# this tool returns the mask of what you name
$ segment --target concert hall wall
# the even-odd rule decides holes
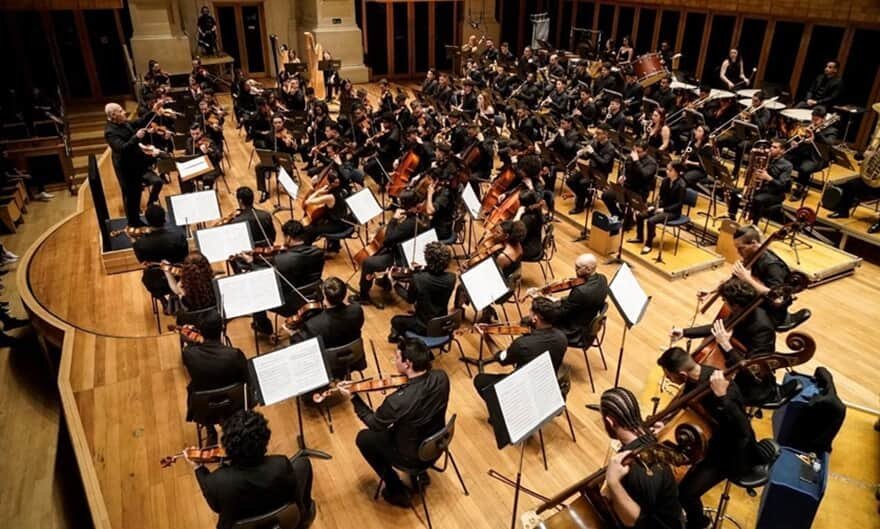
[[[718,85],[717,70],[730,47],[738,47],[748,70],[755,68],[755,86],[776,85],[795,99],[801,98],[826,61],[832,59],[840,60],[844,86],[843,102],[866,107],[880,99],[880,11],[877,0],[650,0],[640,2],[577,0],[509,0],[495,12],[501,27],[501,38],[519,50],[531,40],[530,14],[545,12],[551,15],[549,41],[555,46],[568,48],[571,27],[600,30],[604,39],[612,38],[617,43],[625,35],[630,36],[637,54],[656,50],[662,41],[668,41],[676,52],[683,53],[679,67],[701,80]],[[864,145],[876,115],[869,110],[865,115],[869,118],[854,120],[848,140]]]

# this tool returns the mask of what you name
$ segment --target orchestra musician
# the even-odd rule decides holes
[[[274,222],[274,218],[270,212],[263,210],[254,207],[254,194],[252,188],[245,186],[241,186],[236,191],[236,198],[238,206],[236,213],[228,223],[243,222],[247,222],[249,226],[249,230],[253,239],[255,247],[268,247],[274,244],[276,237],[276,230]]]
[[[549,352],[554,371],[558,371],[563,362],[568,346],[568,341],[565,334],[554,326],[558,313],[559,305],[548,297],[538,296],[532,300],[529,317],[530,331],[514,339],[507,349],[497,352],[490,361],[506,366],[513,366],[515,371],[544,353]],[[481,398],[486,402],[489,414],[489,420],[496,432],[496,437],[504,435],[503,419],[497,397],[491,389],[496,383],[506,378],[507,374],[487,373],[475,374],[473,381],[474,387]]]
[[[626,124],[626,116],[622,106],[622,102],[621,98],[617,96],[613,96],[610,100],[608,104],[606,113],[600,123],[605,126],[608,131],[613,131],[618,134],[622,134]]]
[[[813,132],[807,129],[808,139],[787,153],[786,157],[798,172],[797,185],[790,197],[790,201],[799,201],[805,196],[812,180],[812,175],[828,166],[831,158],[831,148],[839,142],[837,129],[833,126],[826,126],[826,108],[820,104],[812,108],[811,115],[811,126],[817,131]]]
[[[140,147],[141,140],[148,134],[145,127],[155,115],[151,113],[147,114],[132,122],[127,121],[124,109],[116,103],[108,103],[105,107],[105,112],[108,122],[105,128],[104,137],[111,149],[113,165],[122,193],[124,207],[128,226],[133,228],[145,226],[140,217],[140,207],[143,185],[151,186],[147,204],[157,203],[164,181],[151,169],[160,152],[154,149],[146,151]]]
[[[649,206],[646,211],[638,214],[636,222],[637,232],[637,238],[627,241],[631,243],[645,243],[640,253],[643,255],[651,252],[657,224],[662,224],[680,217],[684,203],[687,185],[681,176],[684,171],[684,165],[670,162],[667,166],[666,177],[662,180],[658,194],[658,204]],[[645,239],[645,225],[647,225],[647,236]]]
[[[772,116],[770,109],[762,106],[765,98],[763,91],[758,91],[751,97],[751,106],[743,111],[740,117],[743,121],[749,122],[758,127],[759,136],[764,139],[770,135],[770,131]],[[720,147],[728,147],[734,149],[735,153],[734,165],[732,174],[734,178],[738,177],[744,153],[750,150],[754,142],[747,138],[739,142],[736,141],[736,135],[733,129],[721,134],[716,140],[716,144]]]
[[[459,206],[461,202],[461,195],[458,191],[457,178],[457,167],[450,158],[451,146],[446,143],[437,143],[435,151],[435,166],[429,171],[434,180],[428,185],[425,203],[425,211],[430,220],[431,227],[435,229],[439,240],[448,240],[452,235]]]
[[[427,244],[424,252],[426,264],[424,268],[413,272],[407,283],[405,294],[406,301],[413,304],[413,314],[396,315],[391,318],[391,331],[388,337],[388,342],[395,343],[401,340],[409,332],[425,336],[428,323],[434,318],[447,315],[449,302],[456,283],[456,275],[447,270],[452,254],[450,248],[437,241]],[[393,274],[389,276],[394,283]]]
[[[395,366],[398,373],[406,376],[408,381],[387,397],[374,412],[357,394],[353,396],[341,387],[341,393],[352,400],[355,412],[366,427],[357,434],[356,444],[364,458],[377,474],[384,485],[382,496],[390,504],[404,508],[411,508],[411,500],[409,490],[400,479],[392,465],[421,465],[417,452],[422,441],[444,427],[449,394],[449,378],[444,371],[432,368],[432,354],[425,344],[419,340],[406,338],[398,343],[394,357]]]
[[[268,148],[275,152],[288,154],[292,157],[297,153],[297,144],[291,133],[285,127],[285,118],[281,115],[276,115],[271,118],[271,126],[272,130],[269,134],[270,138],[265,141],[262,147],[257,147],[257,141],[253,142],[256,148]],[[269,198],[269,193],[268,182],[269,175],[277,170],[277,165],[266,165],[261,162],[255,165],[255,171],[257,188],[260,192],[260,203],[266,202]]]
[[[616,56],[616,61],[618,64],[625,63],[630,63],[633,59],[634,54],[634,50],[630,42],[630,37],[626,35],[622,37],[621,44],[617,51]]]
[[[222,155],[211,138],[204,134],[202,127],[198,123],[194,123],[190,126],[189,135],[186,142],[185,152],[187,156],[196,156],[207,155],[214,168],[211,172],[205,174],[197,177],[203,184],[206,189],[213,189],[214,183],[219,174],[219,169]],[[182,192],[190,192],[195,190],[195,183],[193,179],[185,182],[181,181],[180,186]]]
[[[288,220],[282,227],[285,250],[278,253],[273,257],[273,265],[278,275],[282,278],[280,282],[284,304],[272,311],[282,316],[290,317],[304,304],[310,300],[304,299],[299,290],[320,280],[325,262],[323,250],[306,243],[306,229],[298,220]],[[259,334],[273,335],[273,325],[264,311],[253,314],[252,326]],[[249,253],[243,253],[236,257],[248,264],[255,264],[259,267],[265,266],[265,262]]]
[[[171,263],[181,263],[188,254],[188,245],[185,232],[177,227],[166,228],[166,212],[162,207],[156,204],[152,204],[146,208],[145,216],[150,232],[136,239],[132,244],[135,257],[142,263],[160,263],[164,261]],[[161,268],[151,265],[145,268],[142,277],[142,282],[151,295],[161,303],[166,315],[174,314],[175,309],[170,302],[172,291]]]
[[[198,36],[198,46],[202,49],[202,53],[209,56],[217,54],[217,27],[215,19],[211,14],[208,6],[202,6],[200,12],[197,22]]]
[[[642,200],[646,200],[653,186],[658,167],[657,161],[648,153],[647,144],[644,140],[638,140],[630,154],[625,166],[625,171],[622,184],[625,189],[632,191],[640,196]],[[621,206],[625,198],[610,188],[602,194],[602,200],[613,217],[623,220],[625,229],[632,225],[632,219],[622,219],[623,213]]]
[[[249,410],[240,410],[223,422],[221,444],[226,454],[225,463],[211,473],[203,464],[187,460],[195,470],[195,475],[204,496],[211,509],[219,514],[217,529],[232,529],[236,522],[255,516],[269,513],[290,502],[297,503],[303,520],[296,529],[307,529],[315,519],[316,505],[311,496],[313,475],[310,460],[306,457],[289,458],[282,455],[266,455],[271,433],[265,418],[261,413]]]
[[[583,212],[588,201],[592,200],[591,191],[597,182],[604,182],[613,169],[616,153],[608,137],[608,129],[606,125],[602,125],[595,131],[595,145],[588,145],[581,151],[589,162],[589,175],[585,176],[581,171],[574,172],[566,179],[566,184],[575,195],[575,204],[573,209],[569,211],[570,216]]]
[[[750,220],[755,223],[764,216],[764,212],[769,208],[782,203],[786,192],[791,185],[792,164],[783,155],[785,147],[782,140],[773,140],[770,146],[768,167],[764,170],[759,171],[752,177],[760,180],[760,187],[754,195],[750,206]],[[728,204],[728,213],[731,219],[735,219],[742,199],[741,193],[732,192]]]
[[[307,244],[311,244],[318,238],[327,234],[341,233],[354,224],[352,216],[348,210],[348,206],[345,200],[350,194],[348,187],[344,185],[340,176],[335,172],[331,170],[327,177],[327,184],[317,189],[306,198],[304,205],[325,208],[326,212],[316,220],[309,223],[304,237]],[[327,240],[327,252],[338,252],[340,248],[340,242],[336,240]]]
[[[837,102],[843,90],[843,85],[842,81],[838,75],[840,64],[837,60],[831,60],[826,63],[823,71],[813,82],[810,86],[805,95],[805,99],[797,104],[795,108],[813,108],[817,106],[823,106],[827,108],[833,107]]]
[[[542,202],[536,189],[523,188],[518,191],[520,205],[514,217],[514,221],[521,221],[527,230],[522,243],[523,251],[523,259],[527,261],[535,261],[541,258],[543,252],[544,222],[543,202]]]
[[[239,383],[250,383],[246,356],[240,349],[225,344],[222,340],[224,325],[220,314],[214,311],[200,319],[194,326],[204,340],[200,343],[191,343],[182,348],[182,361],[189,378],[187,389],[187,421],[194,421],[192,397],[194,392],[213,390]],[[214,446],[218,444],[218,437],[215,424],[201,425],[206,431],[205,446]]]
[[[698,184],[709,183],[711,179],[708,174],[706,165],[713,160],[713,150],[710,138],[710,133],[706,125],[697,125],[692,132],[692,137],[682,153],[681,162],[684,166],[684,172],[682,176],[688,187],[697,188]]]
[[[203,319],[213,314],[218,314],[213,282],[214,275],[211,265],[203,254],[197,251],[191,251],[183,260],[181,267],[181,274],[179,278],[174,275],[170,266],[162,268],[169,286],[179,302],[179,306],[176,316],[176,324],[181,326],[191,324],[199,329]]]
[[[657,442],[651,429],[643,422],[637,398],[627,388],[616,387],[603,392],[599,406],[604,428],[609,437],[619,441],[622,445],[619,451],[611,457],[606,470],[604,495],[610,503],[610,507],[623,526],[641,529],[679,528],[683,526],[682,507],[679,501],[679,491],[670,465],[661,462],[647,463],[637,460],[627,465],[623,462],[629,454]]]
[[[734,479],[745,474],[755,466],[772,462],[774,458],[772,450],[768,453],[763,443],[758,443],[745,411],[744,400],[737,383],[724,377],[722,371],[710,366],[699,364],[681,347],[672,347],[663,352],[657,362],[663,369],[665,376],[677,384],[682,384],[682,394],[686,394],[699,384],[708,381],[712,392],[699,400],[699,405],[713,421],[714,428],[703,458],[690,468],[679,485],[679,498],[686,515],[686,529],[705,529],[713,520],[704,513],[701,497],[724,479]]]
[[[719,68],[719,78],[723,84],[722,86],[728,90],[734,90],[741,87],[745,87],[749,85],[750,81],[746,74],[746,70],[742,59],[737,49],[731,49]]]
[[[380,123],[381,130],[373,137],[376,148],[376,156],[370,159],[364,166],[363,170],[383,189],[387,183],[388,178],[393,169],[393,164],[400,154],[401,144],[400,130],[396,122],[393,112],[382,112]]]

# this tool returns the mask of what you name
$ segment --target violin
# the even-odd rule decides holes
[[[142,236],[150,234],[157,229],[150,226],[133,227],[129,226],[125,226],[124,228],[110,231],[108,236],[115,237],[124,234],[130,238],[135,239]]]
[[[314,312],[322,310],[324,305],[319,301],[311,301],[300,307],[295,314],[285,319],[284,324],[288,329],[293,330],[301,326]]]
[[[403,156],[391,176],[391,181],[388,186],[388,194],[393,197],[397,197],[402,191],[406,189],[408,183],[420,161],[420,157],[416,153],[414,148],[410,148],[408,152]]]
[[[176,460],[185,456],[189,460],[198,464],[217,463],[222,462],[227,456],[224,448],[219,446],[205,448],[191,447],[186,448],[178,454],[165,457],[160,461],[162,468],[170,467]]]
[[[394,266],[390,267],[384,271],[376,272],[373,276],[374,279],[382,277],[390,277],[397,280],[405,280],[411,278],[413,274],[421,270],[423,268],[417,265],[412,267]]]
[[[580,277],[575,277],[554,281],[537,289],[530,289],[527,293],[525,297],[535,297],[569,290],[586,283],[587,279]]]
[[[222,226],[227,224],[233,221],[237,217],[243,213],[243,210],[240,208],[235,209],[235,210],[223,217],[214,224],[214,226]]]
[[[359,251],[355,254],[354,259],[359,266],[362,266],[365,259],[374,255],[383,248],[385,237],[385,226],[382,226],[374,235],[372,240]]]
[[[285,245],[275,245],[271,246],[261,247],[256,247],[251,250],[245,251],[237,255],[245,255],[256,256],[260,255],[266,257],[272,256],[285,251],[289,248]],[[233,259],[238,256],[231,256],[230,259]]]
[[[276,138],[282,142],[288,147],[295,147],[295,140],[292,135],[286,128],[281,131],[275,133]]]
[[[489,335],[521,335],[530,333],[533,330],[531,326],[521,324],[501,323],[477,323],[474,327],[480,334]]]
[[[182,274],[182,266],[179,266],[168,263],[144,262],[143,265],[146,268],[158,268],[163,271],[171,274],[176,277],[180,277]]]
[[[204,337],[194,326],[189,324],[185,325],[167,324],[167,330],[177,332],[186,340],[193,343],[200,344],[204,343]]]
[[[333,386],[322,392],[317,392],[313,394],[312,398],[315,403],[320,403],[328,397],[344,389],[350,393],[358,393],[376,391],[381,391],[400,387],[408,382],[408,376],[398,374],[377,378],[371,378],[355,381],[339,381],[334,383]]]

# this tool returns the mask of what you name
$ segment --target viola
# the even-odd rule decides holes
[[[400,266],[392,266],[385,270],[373,274],[374,279],[382,277],[390,277],[397,280],[405,280],[411,278],[413,274],[421,270],[421,266],[406,267]]]
[[[228,214],[215,223],[214,226],[220,226],[228,224],[243,212],[242,208],[238,208]]]
[[[501,197],[513,183],[516,178],[516,172],[512,166],[508,165],[501,172],[493,181],[489,190],[483,200],[480,211],[484,214],[493,210],[498,203]]]
[[[402,191],[406,189],[408,183],[420,161],[420,157],[416,153],[414,148],[411,148],[401,159],[397,167],[391,176],[391,180],[387,189],[389,195],[396,198]]]
[[[354,259],[359,266],[362,266],[365,259],[374,255],[383,248],[385,237],[385,226],[382,226],[374,235],[371,241],[359,251],[355,254]]]
[[[317,301],[313,301],[305,304],[299,308],[295,314],[285,319],[284,325],[291,330],[295,329],[302,325],[308,318],[312,316],[314,312],[322,310],[323,306],[321,302]]]
[[[177,460],[185,456],[189,460],[198,464],[217,463],[223,461],[227,456],[224,448],[219,446],[205,448],[191,447],[186,448],[178,454],[162,458],[160,462],[163,469],[169,467]]]
[[[199,344],[204,343],[204,336],[192,325],[183,325],[167,324],[167,330],[177,332],[186,340],[190,342]]]
[[[328,397],[344,389],[350,393],[358,393],[376,391],[381,391],[396,388],[408,383],[408,376],[398,374],[377,378],[371,378],[355,381],[339,381],[333,384],[333,386],[324,391],[313,394],[312,398],[315,403],[320,403]]]

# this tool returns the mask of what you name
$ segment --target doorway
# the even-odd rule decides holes
[[[217,16],[218,28],[218,37],[224,51],[235,59],[234,66],[241,69],[248,76],[268,76],[267,42],[263,8],[262,3],[218,3],[214,4]]]

